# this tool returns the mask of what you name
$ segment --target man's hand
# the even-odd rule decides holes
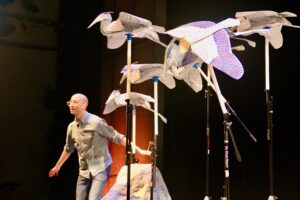
[[[60,169],[56,167],[54,167],[49,171],[48,176],[49,177],[59,176],[58,175],[58,173]]]

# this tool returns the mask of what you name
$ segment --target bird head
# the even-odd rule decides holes
[[[108,12],[103,12],[98,15],[94,20],[88,27],[89,28],[95,24],[104,20],[111,21],[112,21],[112,18],[111,13],[112,13],[114,12],[106,11]]]

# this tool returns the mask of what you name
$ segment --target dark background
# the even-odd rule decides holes
[[[183,24],[200,20],[207,20],[218,22],[229,17],[234,17],[235,12],[258,10],[288,11],[300,14],[296,1],[242,1],[228,0],[195,1],[189,0],[176,2],[168,0],[162,1],[153,1],[150,6],[149,1],[56,1],[54,15],[53,25],[48,23],[57,36],[53,45],[45,42],[38,46],[33,42],[39,37],[31,37],[20,42],[14,38],[6,37],[1,38],[1,113],[0,127],[1,131],[0,149],[2,157],[0,164],[0,199],[54,199],[74,199],[77,170],[76,156],[72,156],[62,169],[60,176],[54,179],[48,179],[47,174],[58,158],[64,145],[66,125],[72,120],[65,103],[74,92],[84,92],[90,99],[89,111],[101,115],[104,101],[113,89],[117,89],[118,79],[109,79],[109,84],[103,77],[112,75],[121,68],[107,69],[107,62],[116,59],[117,55],[127,50],[124,46],[117,50],[107,50],[106,40],[95,27],[87,31],[87,27],[101,11],[114,11],[113,18],[117,17],[117,12],[124,11],[149,19],[155,24],[171,29]],[[267,199],[269,195],[268,164],[268,146],[266,130],[267,126],[264,80],[264,39],[260,36],[254,35],[249,37],[257,43],[255,49],[244,44],[247,49],[243,52],[234,52],[244,66],[244,76],[239,80],[234,80],[219,71],[215,71],[223,95],[258,141],[254,143],[235,117],[231,116],[232,130],[242,157],[242,162],[237,161],[231,141],[229,147],[231,199]],[[203,199],[205,195],[206,104],[204,89],[198,93],[194,93],[185,83],[178,81],[175,89],[171,90],[166,88],[161,96],[164,114],[168,119],[168,124],[163,127],[158,165],[173,200],[187,200]],[[270,62],[271,94],[274,98],[274,178],[275,195],[282,199],[297,200],[300,177],[299,151],[298,146],[300,139],[298,128],[300,110],[298,104],[298,91],[300,70],[298,65],[300,29],[283,27],[284,45],[275,51],[270,45]],[[210,184],[210,195],[214,200],[223,196],[223,116],[215,94],[211,96],[210,119],[211,141]],[[35,1],[35,5],[52,10],[53,2]],[[299,18],[288,18],[296,25],[300,25]],[[161,40],[167,43],[171,39],[163,35]],[[162,62],[160,54],[152,59]],[[15,1],[13,6],[18,5],[23,1]],[[233,45],[242,44],[232,40]],[[26,12],[30,17],[36,14]],[[125,59],[118,62],[125,64]]]

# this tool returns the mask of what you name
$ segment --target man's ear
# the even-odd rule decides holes
[[[88,106],[89,105],[85,102],[86,103],[83,103],[84,108],[86,109]]]

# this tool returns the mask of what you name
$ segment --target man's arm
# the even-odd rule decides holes
[[[58,176],[58,173],[61,167],[64,163],[69,157],[71,153],[66,150],[65,148],[63,151],[64,152],[62,152],[60,157],[56,164],[49,172],[48,177]]]

